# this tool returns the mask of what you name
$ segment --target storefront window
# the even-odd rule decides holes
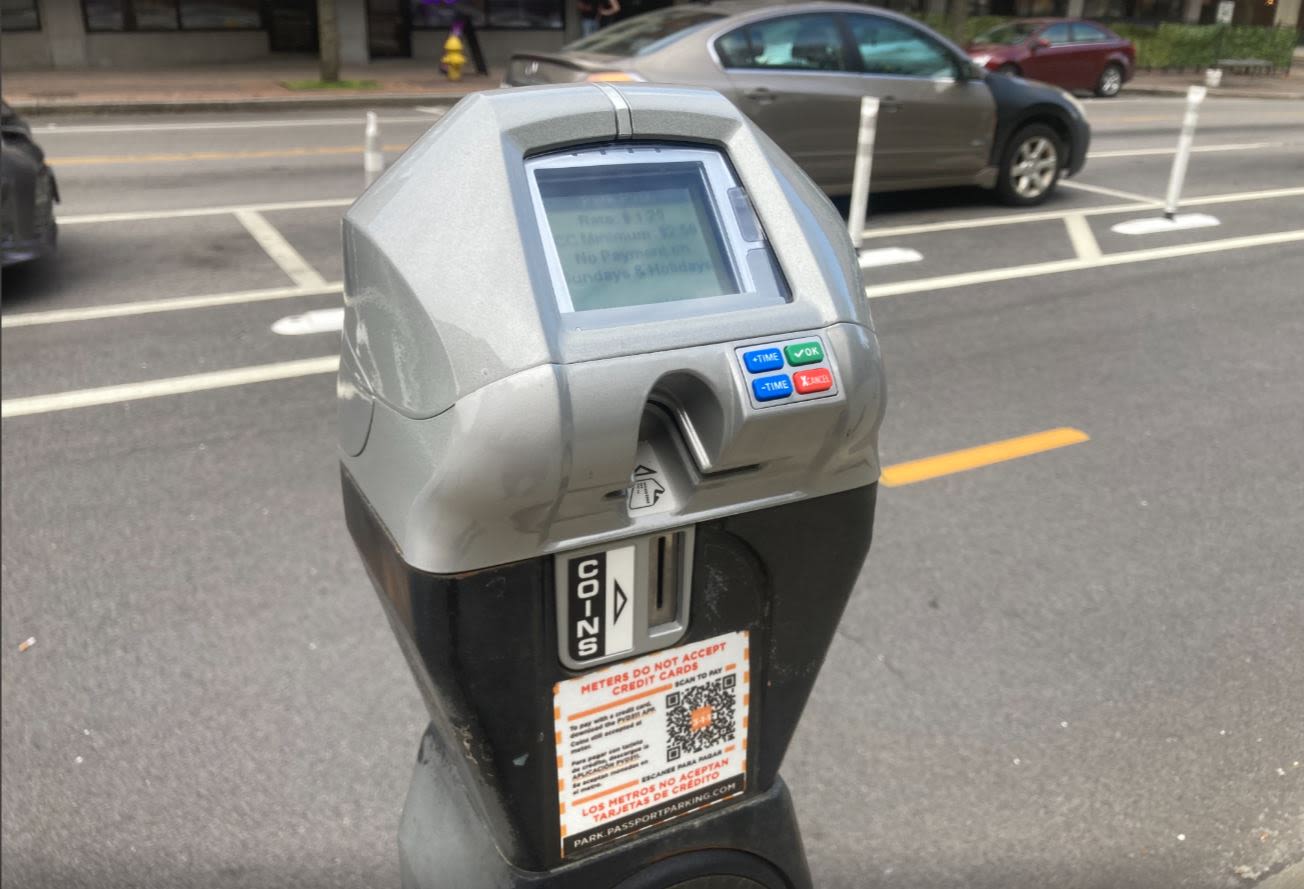
[[[563,25],[563,0],[412,0],[412,24],[415,29],[447,29],[457,15],[466,15],[475,27],[514,29],[561,29]]]
[[[123,30],[126,26],[124,0],[82,0],[87,31],[114,31]]]
[[[259,0],[82,0],[82,7],[86,13],[86,31],[174,31],[178,28],[201,31],[227,29],[242,30],[262,27],[262,17],[259,13]]]
[[[135,14],[135,27],[140,30],[175,30],[179,25],[175,0],[129,0]]]
[[[0,30],[7,31],[31,31],[40,29],[40,19],[36,0],[0,0]]]
[[[493,26],[507,28],[562,29],[562,5],[556,0],[489,0],[489,23]]]
[[[256,29],[261,27],[261,18],[259,10],[259,0],[180,0],[180,11],[181,25],[182,29]]]
[[[414,28],[426,28],[443,29],[449,27],[455,17],[460,14],[468,16],[474,27],[483,27],[486,23],[485,0],[455,0],[451,2],[444,0],[414,0],[412,20]]]

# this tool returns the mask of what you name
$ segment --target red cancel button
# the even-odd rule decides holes
[[[795,389],[798,394],[806,394],[824,391],[830,389],[834,383],[830,370],[825,368],[816,368],[818,369],[794,371],[793,378]]]

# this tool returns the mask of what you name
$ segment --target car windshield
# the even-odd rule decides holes
[[[697,7],[670,7],[665,9],[637,16],[606,28],[566,46],[565,51],[582,52],[618,56],[630,56],[651,51],[699,26],[723,18],[722,14]]]
[[[976,37],[973,42],[979,44],[1015,45],[1025,41],[1038,30],[1039,25],[1034,23],[1013,23],[1000,26],[989,30]]]

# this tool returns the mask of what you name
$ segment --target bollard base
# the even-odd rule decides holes
[[[426,728],[398,830],[402,889],[667,889],[811,889],[811,880],[790,795],[781,777],[765,792],[662,828],[547,871],[526,871],[512,866],[499,851],[481,817],[471,806],[470,798],[431,727]]]
[[[1113,225],[1110,231],[1126,235],[1143,235],[1210,227],[1221,225],[1217,218],[1204,214],[1192,213],[1194,214],[1178,214],[1130,220]]]
[[[923,255],[914,249],[896,247],[859,250],[859,265],[863,269],[923,261]]]

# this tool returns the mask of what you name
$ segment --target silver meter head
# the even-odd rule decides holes
[[[349,210],[344,221],[346,284],[339,417],[343,467],[408,566],[444,576],[555,554],[558,587],[588,579],[567,573],[597,570],[572,561],[626,540],[630,550],[605,566],[601,594],[605,614],[631,607],[644,617],[632,633],[587,640],[576,635],[578,599],[559,605],[562,660],[576,669],[675,642],[686,626],[689,576],[695,523],[868,486],[878,480],[877,434],[885,402],[879,355],[855,253],[838,214],[807,177],[735,107],[714,91],[644,85],[569,85],[486,92],[468,97],[416,142]]]
[[[878,354],[855,254],[836,212],[802,172],[732,105],[713,91],[650,86],[591,85],[485,92],[468,98],[418,140],[348,212],[344,224],[346,279],[339,422],[345,463],[411,565],[436,573],[458,572],[689,524],[698,519],[871,484],[877,477],[876,435],[884,401]],[[652,484],[640,484],[639,467],[655,470]]]

